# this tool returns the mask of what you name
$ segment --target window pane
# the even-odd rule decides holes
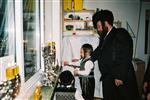
[[[12,0],[8,2],[8,0],[0,0],[0,57],[6,56],[14,54],[14,50],[15,52],[14,47],[15,47],[14,42],[15,41],[14,38],[15,32],[14,28],[15,30],[14,21],[14,3],[13,3],[14,1]]]
[[[39,1],[38,0],[34,1],[36,0],[23,0],[23,9],[24,7],[23,12],[23,31],[24,47],[24,62],[25,76],[25,80],[29,79],[37,70],[38,66],[37,68],[37,63],[39,58],[36,57],[40,57],[37,55],[40,55],[40,52],[38,52],[40,47],[39,43],[40,43],[39,35],[38,31],[40,29],[36,27],[39,26],[39,13],[38,11],[39,7],[36,7]]]

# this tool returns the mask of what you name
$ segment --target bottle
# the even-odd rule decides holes
[[[13,98],[15,98],[19,93],[19,84],[17,82],[13,88],[12,97]]]
[[[72,0],[72,8],[73,12],[75,9],[75,5],[74,0]]]
[[[52,42],[49,42],[48,45],[48,52],[51,56],[52,54]]]
[[[4,88],[3,82],[0,82],[0,98],[3,98],[3,86]]]
[[[13,89],[9,89],[8,94],[10,95],[9,100],[14,100],[12,95],[13,91]]]
[[[21,80],[19,72],[19,67],[16,63],[14,68],[15,78],[15,84],[13,88],[13,92],[12,95],[14,99],[18,94],[19,94],[21,85]]]
[[[14,64],[8,64],[8,68],[6,68],[6,79],[7,79],[4,83],[4,91],[7,91],[5,94],[4,100],[6,99],[7,100],[8,98],[12,98],[12,94],[9,93],[9,90],[13,90],[14,87],[16,83],[15,82],[15,73],[14,75],[15,71],[14,68],[15,68]]]
[[[57,58],[57,64],[56,65],[55,72],[56,74],[59,70],[59,63]]]
[[[96,12],[100,11],[99,8],[96,8]]]
[[[9,88],[7,82],[7,80],[4,80],[3,82],[3,86],[0,92],[0,98],[4,100],[5,100],[5,97]]]
[[[53,65],[55,65],[56,57],[56,46],[55,48],[56,43],[54,42],[52,42],[52,53],[53,51],[52,59]]]
[[[21,84],[21,80],[20,76],[19,72],[20,74],[19,69],[19,67],[16,63],[15,65],[15,69],[14,69],[16,81],[20,83],[18,84]]]
[[[41,98],[41,84],[42,83],[38,82],[36,88],[34,92],[34,100],[40,100]]]
[[[13,68],[10,64],[9,62],[8,67],[7,69],[6,67],[6,76],[7,80],[11,80],[14,79],[14,72]]]
[[[2,90],[3,86],[3,82],[0,82],[0,90]]]
[[[34,92],[34,100],[39,100],[40,98],[40,91],[39,87],[36,87],[36,88]]]

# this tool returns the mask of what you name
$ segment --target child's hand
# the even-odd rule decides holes
[[[77,76],[78,74],[78,69],[75,69],[74,72],[74,76]]]
[[[64,61],[64,66],[69,64],[69,62],[68,61]]]

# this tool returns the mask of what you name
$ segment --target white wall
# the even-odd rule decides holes
[[[44,19],[45,25],[44,32],[45,30],[44,42],[46,43],[52,40],[52,0],[43,0],[45,1],[44,4],[44,9],[45,13],[44,11],[45,17],[44,15],[45,19],[44,17],[45,21]]]
[[[133,30],[133,31],[136,35],[137,31],[138,20],[139,12],[139,4],[140,6],[139,0],[84,0],[84,8],[89,9],[97,9],[95,8],[103,9],[107,9],[112,11],[114,15],[115,20],[119,20],[122,21],[123,27],[126,27],[126,21],[128,21],[128,22],[131,26]]]

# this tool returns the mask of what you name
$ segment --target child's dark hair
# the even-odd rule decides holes
[[[84,53],[88,53],[86,52],[90,53],[90,56],[92,54],[93,50],[93,48],[91,44],[83,44],[81,48],[83,49]]]
[[[71,82],[75,80],[74,77],[70,71],[66,70],[66,71],[61,72],[60,76],[59,74],[60,84],[65,86],[70,85],[73,83]]]

